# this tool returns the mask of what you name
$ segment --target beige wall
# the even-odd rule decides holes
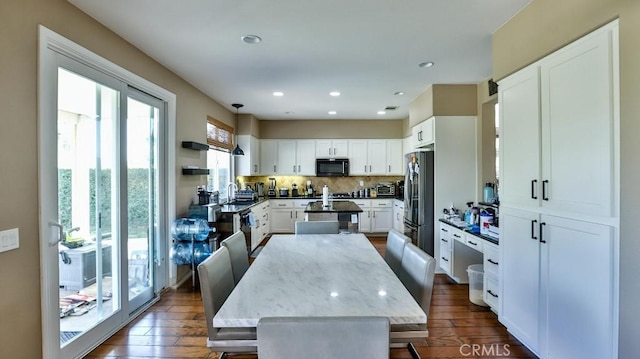
[[[29,359],[41,357],[40,272],[38,220],[37,65],[38,24],[41,24],[121,66],[177,94],[177,130],[176,147],[183,140],[205,141],[205,116],[210,115],[229,124],[235,125],[234,115],[178,77],[77,9],[65,0],[2,0],[0,4],[0,47],[2,51],[0,58],[0,104],[3,114],[0,118],[0,163],[4,169],[0,179],[0,230],[19,227],[21,248],[0,254],[0,358],[22,358]],[[197,181],[177,174],[178,212],[187,205]],[[201,153],[178,148],[176,174],[184,163],[204,164],[205,158]]]
[[[260,121],[260,138],[265,139],[334,139],[361,138],[382,139],[380,138],[400,139],[404,137],[403,120],[391,120],[387,121],[379,120],[338,120],[324,121],[302,120],[284,120],[282,121]]]
[[[437,84],[430,86],[410,103],[410,108],[409,125],[413,126],[433,116],[473,116],[477,115],[477,87],[475,84],[469,85],[458,85]]]
[[[619,16],[620,40],[620,101],[621,105],[620,122],[621,177],[620,182],[620,267],[619,358],[636,358],[640,352],[640,306],[640,280],[640,242],[638,238],[638,219],[640,215],[640,171],[638,166],[640,123],[640,2],[633,0],[536,0],[494,34],[493,41],[494,75],[496,79],[506,76]]]

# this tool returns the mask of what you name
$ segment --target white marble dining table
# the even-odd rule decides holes
[[[256,327],[260,318],[282,316],[381,316],[388,317],[391,325],[400,324],[425,324],[428,317],[363,233],[347,234],[273,235],[212,320],[214,327]]]

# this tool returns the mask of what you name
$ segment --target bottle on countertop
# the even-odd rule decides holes
[[[489,182],[486,182],[483,192],[483,201],[486,203],[493,203],[494,199],[494,187],[493,183]]]
[[[464,215],[464,221],[468,224],[473,224],[472,211],[473,202],[467,202],[467,208]]]

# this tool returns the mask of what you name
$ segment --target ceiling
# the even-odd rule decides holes
[[[433,84],[474,84],[490,76],[492,71],[491,34],[531,0],[187,0],[68,0],[73,4],[233,112],[232,102],[245,104],[239,113],[250,113],[262,120],[307,119],[403,119],[408,117],[409,103]],[[247,44],[240,39],[245,35],[259,35],[263,41],[257,44]],[[388,106],[398,106],[382,115],[376,113]],[[435,62],[433,67],[418,67],[422,62]],[[329,96],[330,91],[339,91],[342,95],[335,97]],[[279,90],[285,94],[279,98],[272,94]],[[327,111],[336,111],[336,115],[329,115]],[[400,91],[405,93],[401,96],[393,94]]]

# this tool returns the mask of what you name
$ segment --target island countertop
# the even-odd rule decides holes
[[[304,213],[360,213],[364,211],[352,201],[345,201],[341,200],[339,201],[333,201],[331,207],[323,207],[322,201],[309,202],[305,209]]]

